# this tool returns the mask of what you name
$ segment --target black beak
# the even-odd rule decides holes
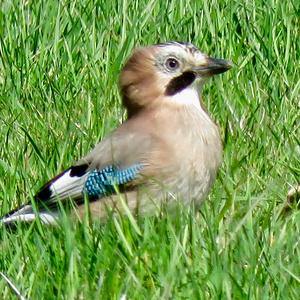
[[[194,68],[193,69],[194,72],[202,77],[209,77],[218,74],[223,73],[229,70],[233,66],[231,62],[223,59],[219,59],[213,58],[208,57],[206,60],[206,64],[201,65]]]

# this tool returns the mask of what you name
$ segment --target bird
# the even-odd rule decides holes
[[[219,129],[207,110],[201,96],[202,87],[209,77],[228,71],[233,65],[227,60],[211,57],[201,51],[190,42],[178,42],[173,41],[136,48],[120,72],[119,87],[123,105],[127,113],[127,117],[122,124],[103,139],[85,156],[45,184],[28,203],[15,209],[3,216],[0,220],[1,224],[11,224],[32,221],[38,218],[45,224],[54,224],[59,220],[61,207],[67,206],[72,202],[80,219],[86,214],[85,206],[88,202],[88,209],[93,219],[104,220],[111,211],[124,211],[124,205],[133,214],[151,214],[164,203],[172,210],[178,198],[183,205],[201,204],[208,194],[215,180],[217,172],[222,162],[223,147]]]

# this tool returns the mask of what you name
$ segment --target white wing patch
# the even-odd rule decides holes
[[[70,174],[71,170],[69,170],[50,185],[50,191],[52,192],[51,199],[54,198],[62,199],[67,198],[74,198],[82,196],[82,192],[83,190],[84,184],[88,175],[88,173],[85,174],[79,177],[77,176],[70,176]]]

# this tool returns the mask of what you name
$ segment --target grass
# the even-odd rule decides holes
[[[251,1],[95,1],[9,1],[3,0],[0,5],[0,131],[2,143],[0,150],[0,213],[4,214],[17,205],[25,203],[43,183],[91,149],[96,142],[118,125],[125,116],[121,106],[116,82],[122,64],[136,45],[144,45],[170,40],[190,41],[212,56],[232,59],[236,65],[231,71],[210,81],[204,89],[204,99],[209,110],[220,126],[224,142],[224,161],[213,190],[199,212],[187,211],[179,207],[175,217],[168,215],[139,218],[136,226],[126,217],[111,219],[101,226],[84,220],[83,224],[72,224],[67,218],[63,219],[61,228],[51,228],[34,224],[28,227],[18,227],[15,233],[0,228],[0,271],[4,272],[27,299],[120,299],[126,295],[127,299],[298,299],[300,292],[300,212],[294,208],[287,214],[282,214],[288,189],[300,182],[300,88],[299,69],[300,65],[299,22],[300,5],[298,1],[261,0]],[[0,280],[1,299],[16,299],[4,281]]]

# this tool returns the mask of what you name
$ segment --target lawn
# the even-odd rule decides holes
[[[106,224],[94,223],[87,219],[75,224],[65,216],[59,228],[43,226],[38,222],[30,226],[18,226],[15,233],[0,227],[0,270],[9,277],[27,299],[298,299],[300,292],[300,213],[294,204],[288,212],[285,208],[287,191],[300,181],[300,2],[272,0],[240,1],[177,1],[149,0],[99,1],[93,0],[71,1],[30,1],[3,0],[0,4],[0,135],[2,143],[0,150],[0,214],[4,213],[30,199],[43,183],[86,153],[126,117],[122,107],[117,85],[119,71],[134,47],[172,40],[190,41],[212,56],[230,59],[236,64],[234,68],[208,82],[203,90],[203,97],[208,109],[220,127],[224,143],[224,161],[213,189],[200,211],[178,207],[176,213],[171,215],[166,211],[156,216],[139,217],[136,222],[125,216],[110,218]],[[0,278],[0,299],[17,299],[5,281]]]

